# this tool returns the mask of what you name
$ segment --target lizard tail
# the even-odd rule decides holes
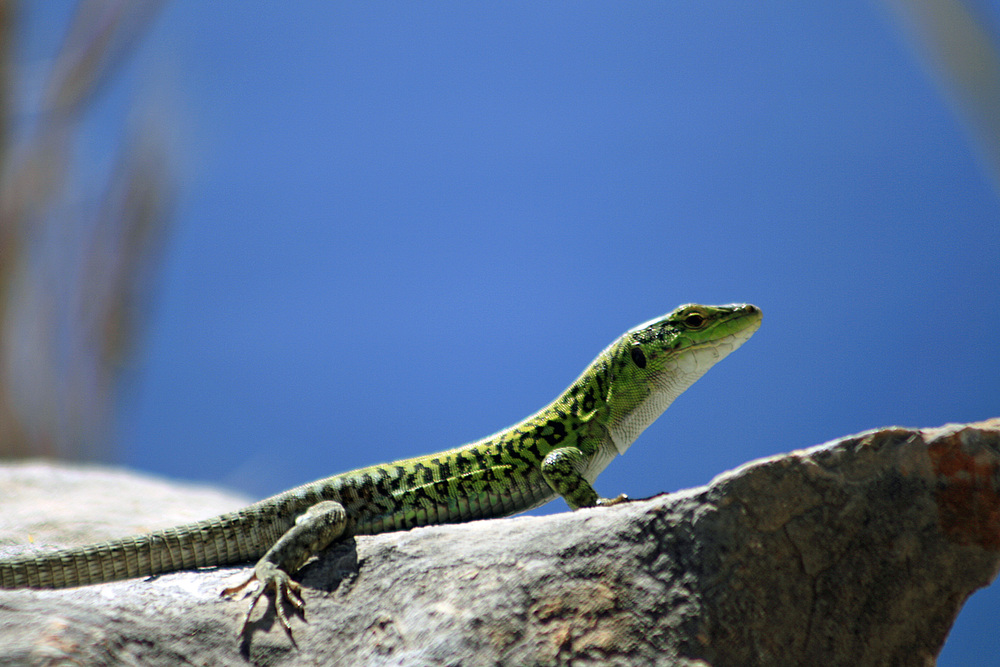
[[[96,544],[62,549],[49,552],[34,552],[0,560],[0,588],[64,588],[151,575],[213,565],[227,565],[255,560],[288,529],[290,522],[252,507],[199,522],[140,535],[125,537]]]

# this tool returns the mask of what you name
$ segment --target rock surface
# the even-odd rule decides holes
[[[219,590],[245,574],[245,568],[206,570],[57,591],[0,591],[0,664],[110,664],[551,665],[932,665],[962,604],[973,591],[992,582],[1000,566],[1000,418],[986,422],[921,430],[886,428],[746,464],[703,487],[608,508],[426,528],[346,541],[305,566],[298,577],[305,586],[306,621],[294,617],[294,647],[268,610],[242,639],[235,635],[246,603],[219,598]],[[243,499],[178,487],[174,505],[164,499],[163,484],[103,470],[15,465],[0,468],[0,542],[14,544],[32,532],[36,543],[72,544],[196,519],[240,505]],[[109,488],[116,501],[106,508],[97,507]],[[8,555],[25,547],[4,547]]]

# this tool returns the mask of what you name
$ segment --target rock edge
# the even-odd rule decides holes
[[[931,429],[883,428],[746,464],[701,487],[619,506],[539,517],[523,517],[426,528],[350,540],[328,551],[300,571],[307,603],[306,619],[294,619],[296,646],[292,646],[269,610],[242,640],[234,634],[246,606],[218,595],[244,568],[195,571],[59,591],[0,591],[0,663],[162,664],[541,665],[932,665],[965,599],[995,578],[1000,566],[1000,419]],[[5,492],[0,504],[1,516],[24,518],[24,496]],[[0,468],[3,489],[17,489],[17,465]],[[153,528],[176,523],[151,506]],[[107,485],[106,471],[76,471],[77,476],[97,475],[93,486]],[[66,475],[68,466],[47,466],[51,475]],[[34,484],[44,473],[32,468]]]

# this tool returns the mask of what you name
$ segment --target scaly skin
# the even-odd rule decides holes
[[[531,509],[562,495],[572,509],[619,503],[627,497],[600,498],[591,486],[598,474],[706,370],[748,339],[760,325],[761,311],[753,305],[704,306],[688,304],[626,332],[598,355],[573,384],[548,406],[517,424],[484,439],[448,451],[359,469],[300,486],[235,512],[191,524],[98,544],[0,560],[0,588],[56,588],[86,585],[198,567],[226,565],[260,559],[247,581],[222,593],[233,594],[257,579],[260,583],[243,621],[242,633],[262,592],[274,588],[279,621],[290,634],[283,601],[301,610],[300,588],[288,575],[336,539],[427,525],[505,516]]]

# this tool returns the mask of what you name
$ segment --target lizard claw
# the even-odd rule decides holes
[[[274,587],[276,592],[275,599],[275,604],[276,612],[280,622],[289,638],[292,639],[292,630],[284,611],[284,602],[288,602],[294,609],[300,613],[304,613],[304,602],[301,596],[301,585],[292,580],[283,571],[278,570],[283,576],[271,582]]]
[[[259,563],[253,574],[240,584],[223,590],[221,595],[226,596],[233,595],[243,590],[255,581],[260,582],[256,590],[252,595],[249,606],[237,633],[238,637],[245,633],[254,609],[261,598],[270,588],[275,591],[274,604],[277,616],[281,625],[289,637],[293,641],[291,626],[285,613],[284,606],[286,602],[298,612],[303,613],[305,604],[301,594],[301,585],[290,578],[286,572],[268,563]]]

